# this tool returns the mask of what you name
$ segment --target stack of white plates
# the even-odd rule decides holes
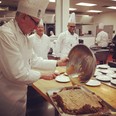
[[[104,74],[114,74],[114,71],[106,69],[101,70],[99,71],[102,72]]]
[[[112,74],[107,74],[107,76],[109,76],[113,78],[114,79],[116,79],[116,73]]]
[[[94,76],[102,75],[102,73],[98,71],[95,71]]]
[[[116,79],[111,79],[111,84],[116,85]]]
[[[109,67],[109,66],[105,64],[106,65],[97,65],[97,68],[104,69],[108,69]]]
[[[101,81],[109,82],[111,79],[111,77],[106,75],[98,75],[100,76],[96,76],[96,80],[97,79]]]

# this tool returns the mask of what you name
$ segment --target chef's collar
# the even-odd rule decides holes
[[[21,33],[22,34],[24,34],[21,29],[20,29],[16,20],[14,18],[14,23],[17,31]]]

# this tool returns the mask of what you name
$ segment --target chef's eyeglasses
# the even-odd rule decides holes
[[[28,15],[32,21],[33,21],[36,26],[40,23],[38,22],[36,22],[32,17]]]

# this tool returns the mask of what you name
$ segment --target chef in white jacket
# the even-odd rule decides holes
[[[45,34],[44,33],[44,27],[43,20],[41,19],[39,24],[38,25],[36,29],[36,32],[33,34],[29,36],[29,38],[33,46],[34,52],[39,56],[37,57],[41,57],[45,59],[48,59],[48,53],[50,49],[50,38]]]
[[[28,85],[31,84],[39,79],[52,79],[56,76],[54,74],[48,75],[41,74],[41,73],[35,70],[32,70],[32,68],[42,69],[49,70],[54,70],[57,64],[58,65],[64,65],[66,64],[66,60],[55,61],[51,60],[44,60],[41,58],[37,57],[34,53],[32,49],[32,47],[27,37],[27,34],[31,33],[36,27],[38,24],[40,19],[39,18],[41,15],[45,10],[48,4],[48,0],[20,0],[18,6],[17,12],[14,20],[12,20],[0,27],[0,116],[25,116],[26,110],[27,89]]]
[[[102,23],[101,22],[98,26],[99,31],[96,38],[96,43],[99,47],[103,47],[104,48],[108,46],[109,41],[108,37],[108,33],[104,31],[104,24]]]
[[[67,28],[68,26],[68,30],[64,32],[63,32],[60,34],[56,43],[55,54],[57,57],[63,58],[67,57],[69,52],[73,47],[79,43],[78,40],[79,42],[79,36],[75,33],[76,21],[75,17],[75,13],[72,13],[69,18]]]

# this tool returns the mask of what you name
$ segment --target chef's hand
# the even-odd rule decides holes
[[[52,80],[56,78],[57,75],[58,77],[58,74],[57,73],[53,73],[51,74],[42,74],[40,78],[41,79],[48,80]]]
[[[69,58],[63,58],[65,59],[61,59],[57,61],[57,66],[66,66],[69,60]]]

